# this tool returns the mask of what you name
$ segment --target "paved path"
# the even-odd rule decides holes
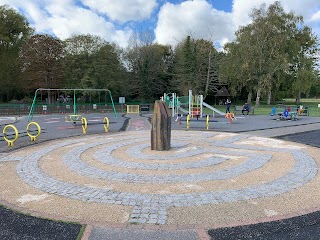
[[[203,121],[193,122],[187,132],[185,126],[172,123],[172,149],[168,152],[154,152],[149,149],[150,125],[146,119],[133,115],[127,125],[126,132],[83,136],[42,142],[23,149],[18,148],[0,155],[0,178],[4,185],[0,189],[0,199],[14,208],[55,219],[69,220],[89,224],[82,239],[130,239],[167,239],[210,239],[205,230],[261,222],[285,218],[316,210],[320,196],[318,168],[320,161],[320,150],[313,147],[269,138],[268,137],[313,130],[319,127],[318,119],[310,118],[296,122],[284,122],[252,116],[248,118],[239,118],[235,124],[228,124],[225,119],[219,119],[209,131],[203,131]],[[259,120],[255,130],[251,125]],[[269,130],[260,130],[263,124]]]

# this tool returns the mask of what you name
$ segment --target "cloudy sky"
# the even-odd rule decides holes
[[[248,15],[253,7],[259,7],[262,3],[271,4],[274,0],[190,0],[186,1],[180,0],[0,0],[0,5],[6,4],[23,14],[37,33],[47,33],[62,39],[67,38],[74,34],[87,34],[98,35],[110,42],[114,42],[123,47],[128,45],[129,39],[133,32],[142,32],[150,29],[154,34],[155,41],[161,44],[169,44],[174,45],[188,35],[197,38],[204,38],[221,44],[234,39],[234,33],[240,25],[247,25],[250,21]],[[305,24],[311,27],[316,35],[320,38],[320,0],[280,0],[285,11],[292,11],[304,17]]]

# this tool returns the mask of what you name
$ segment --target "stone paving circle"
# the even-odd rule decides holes
[[[245,134],[189,131],[172,131],[171,151],[150,151],[150,130],[140,130],[142,131],[84,136],[50,141],[0,155],[0,197],[1,201],[25,210],[55,217],[57,219],[69,219],[82,222],[146,224],[209,224],[213,227],[227,226],[235,222],[261,221],[262,219],[294,215],[317,207],[320,194],[318,167],[320,159],[320,149],[300,144]]]

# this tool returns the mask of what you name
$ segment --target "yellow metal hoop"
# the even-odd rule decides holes
[[[17,128],[13,125],[9,124],[10,125],[6,125],[3,130],[4,140],[7,141],[9,147],[10,146],[14,146],[14,142],[18,139],[18,132]],[[15,134],[15,138],[11,140],[6,137],[6,132],[7,128],[12,128],[14,130]]]
[[[208,131],[209,127],[209,115],[207,115],[206,120],[206,128]]]
[[[27,126],[26,128],[28,136],[31,138],[31,141],[36,141],[36,138],[40,135],[41,131],[41,128],[39,124],[35,122],[30,122]],[[31,125],[35,125],[37,128],[37,133],[36,135],[32,135],[29,130],[29,128]]]
[[[85,117],[82,117],[81,122],[82,122],[82,126],[83,134],[86,134],[87,126],[87,121]]]
[[[105,131],[106,132],[108,132],[109,125],[110,123],[109,124],[109,120],[106,116],[103,121],[104,125],[103,123]]]

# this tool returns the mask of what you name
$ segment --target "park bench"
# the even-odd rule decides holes
[[[143,113],[144,112],[149,113],[150,109],[150,105],[148,104],[140,104],[140,112]]]
[[[234,106],[234,112],[237,113],[238,112],[242,114],[242,112],[243,106]],[[253,116],[254,114],[254,107],[253,106],[249,106],[249,114],[250,112]]]

